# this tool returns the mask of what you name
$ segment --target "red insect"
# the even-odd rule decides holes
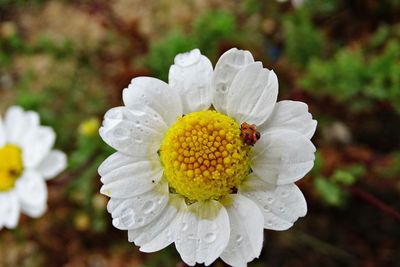
[[[240,135],[243,139],[245,143],[245,144],[253,146],[259,140],[261,136],[259,132],[257,130],[255,125],[253,124],[251,125],[245,122],[244,121],[241,125],[241,133]]]

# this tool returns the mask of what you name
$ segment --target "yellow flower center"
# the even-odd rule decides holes
[[[0,148],[0,192],[8,191],[14,187],[16,181],[20,176],[22,172],[23,166],[22,161],[21,150],[15,145],[8,144]]]
[[[160,157],[164,167],[164,173],[169,183],[171,190],[185,197],[189,202],[202,201],[212,199],[219,199],[224,196],[234,192],[243,179],[248,175],[250,163],[250,147],[244,144],[243,140],[240,136],[240,127],[234,120],[227,116],[212,110],[194,112],[180,118],[168,131],[162,143],[160,151]]]

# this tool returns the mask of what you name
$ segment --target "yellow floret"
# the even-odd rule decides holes
[[[160,157],[164,167],[164,173],[169,183],[171,189],[177,193],[182,195],[191,202],[213,199],[219,199],[229,194],[234,192],[243,179],[248,175],[250,162],[250,147],[244,144],[240,136],[240,126],[232,119],[227,116],[212,110],[194,112],[180,118],[168,131],[162,143],[160,151]]]
[[[15,145],[8,144],[0,148],[0,192],[8,191],[14,187],[16,180],[20,177],[23,168],[21,150]]]

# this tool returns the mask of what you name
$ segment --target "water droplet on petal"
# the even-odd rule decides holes
[[[186,231],[188,228],[188,227],[187,223],[182,223],[182,231]]]
[[[236,242],[240,243],[242,241],[243,237],[241,235],[237,235],[236,238]]]
[[[268,205],[266,205],[262,208],[264,208],[265,212],[270,212],[271,211]]]
[[[207,243],[212,243],[216,240],[217,236],[215,233],[208,233],[207,235],[206,233],[205,240]]]
[[[227,92],[227,88],[226,84],[223,83],[219,85],[219,91],[222,93],[226,93]]]
[[[123,209],[120,219],[121,224],[126,227],[130,227],[134,225],[136,223],[135,218],[135,214],[133,210],[134,209],[128,208],[124,210]]]
[[[143,206],[143,212],[146,214],[148,214],[152,212],[153,211],[155,207],[155,203],[151,200],[150,200],[146,202],[145,203]]]
[[[114,137],[117,139],[123,139],[127,138],[127,137],[129,134],[129,130],[128,130],[124,128],[116,128],[113,132]]]
[[[268,197],[267,201],[269,202],[267,203],[271,203],[269,204],[273,203],[274,199],[272,197]]]
[[[188,239],[193,240],[197,239],[194,234],[190,234],[189,236],[188,234]]]

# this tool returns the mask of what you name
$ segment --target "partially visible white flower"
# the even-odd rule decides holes
[[[242,267],[260,255],[263,242],[263,229],[286,230],[300,217],[305,216],[307,207],[304,197],[295,182],[303,177],[313,167],[316,149],[310,140],[315,131],[317,123],[312,117],[305,103],[294,101],[284,101],[276,102],[278,93],[278,80],[274,71],[264,68],[261,62],[255,62],[250,52],[233,48],[222,55],[213,70],[211,62],[196,49],[176,56],[173,64],[170,68],[168,84],[155,78],[145,77],[135,77],[123,92],[124,106],[112,108],[106,114],[99,132],[104,141],[118,151],[103,162],[99,169],[103,186],[100,191],[111,198],[107,207],[113,219],[112,223],[117,229],[128,230],[128,240],[135,243],[144,252],[154,252],[174,243],[183,260],[192,266],[200,262],[209,265],[219,257],[228,264]]]
[[[39,117],[37,113],[32,111],[24,111],[21,107],[13,106],[8,109],[5,115],[4,122],[0,116],[0,230],[4,227],[9,228],[16,228],[19,218],[21,212],[31,217],[35,218],[40,216],[47,210],[47,189],[45,181],[53,178],[65,169],[66,165],[66,155],[62,152],[58,150],[52,150],[56,137],[52,128],[40,125]]]
[[[305,0],[291,0],[292,5],[297,8],[298,8],[304,4]],[[277,0],[277,2],[284,3],[282,2],[286,2],[289,0]]]

